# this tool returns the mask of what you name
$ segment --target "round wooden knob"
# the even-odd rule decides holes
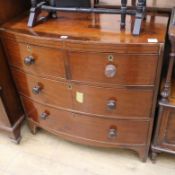
[[[107,105],[108,109],[112,110],[116,109],[116,100],[110,99],[112,100],[108,100],[107,102]]]
[[[42,112],[40,116],[40,117],[42,120],[46,120],[48,118],[49,114],[45,112]]]
[[[32,88],[32,92],[36,95],[38,95],[41,91],[42,90],[41,86],[37,85],[36,86]]]
[[[107,65],[106,64],[105,71],[105,76],[109,78],[113,78],[116,74],[117,73],[117,69],[115,65],[111,64]]]
[[[30,65],[34,64],[35,60],[33,57],[34,56],[28,56],[24,58],[24,62],[26,65]]]
[[[108,137],[111,139],[118,137],[117,136],[117,130],[114,128],[110,128],[108,133]]]

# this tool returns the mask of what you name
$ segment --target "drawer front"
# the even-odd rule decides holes
[[[30,45],[14,42],[9,40],[5,40],[4,43],[5,43],[5,47],[7,50],[9,62],[9,64],[23,70],[31,73],[35,75],[40,75],[48,77],[59,78],[65,78],[64,58],[64,54],[63,52],[56,49],[48,48],[44,47],[40,47],[32,45],[28,44]]]
[[[93,141],[97,142],[101,142],[109,144],[145,144],[147,140],[147,135],[149,126],[149,122],[136,120],[125,120],[105,119],[101,119],[87,116],[83,116],[69,113],[64,111],[58,110],[44,106],[40,104],[32,102],[23,98],[23,101],[25,108],[28,117],[37,122],[43,127],[54,130],[58,133],[64,133],[71,136],[81,139],[88,140],[89,142]]]
[[[158,56],[154,55],[127,55],[108,53],[110,54],[101,53],[79,52],[71,52],[69,55],[70,67],[72,75],[72,80],[80,81],[84,82],[103,83],[119,84],[130,85],[153,85],[155,82],[157,64],[158,60]]]
[[[63,82],[59,82],[54,80],[50,80],[45,78],[42,78],[28,74],[27,74],[23,72],[12,68],[11,70],[12,70],[13,77],[15,81],[17,88],[20,94],[24,95],[42,103],[44,103],[58,107],[71,108],[72,108],[72,97],[71,92],[69,88],[69,85]]]
[[[149,117],[151,111],[152,105],[153,91],[147,89],[147,90],[135,88],[105,88],[97,87],[82,85],[73,85],[73,104],[75,109],[79,111],[82,111],[88,113],[100,115],[114,116],[131,117]]]

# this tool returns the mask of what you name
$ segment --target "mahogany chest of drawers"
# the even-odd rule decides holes
[[[12,74],[22,101],[32,132],[35,133],[38,127],[48,130],[48,131],[68,140],[88,145],[106,147],[120,147],[135,150],[144,162],[147,157],[149,148],[152,129],[161,69],[162,65],[162,55],[164,46],[168,17],[164,16],[148,16],[143,25],[142,34],[136,37],[131,35],[132,22],[132,18],[128,16],[127,23],[125,31],[120,31],[120,15],[65,13],[59,13],[58,19],[46,21],[32,28],[27,28],[27,16],[23,16],[8,23],[1,27],[1,35],[11,69]]]

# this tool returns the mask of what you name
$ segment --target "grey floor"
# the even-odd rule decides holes
[[[145,163],[140,162],[136,153],[132,151],[125,150],[119,149],[100,149],[84,146],[77,144],[65,141],[42,130],[40,130],[34,137],[31,133],[25,123],[22,129],[22,135],[23,139],[20,145],[16,145],[10,142],[6,135],[0,133],[0,175],[175,175],[175,156],[165,154],[161,154],[158,158],[156,164],[154,164],[149,160]]]

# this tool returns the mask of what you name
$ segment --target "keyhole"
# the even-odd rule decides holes
[[[111,62],[113,62],[114,59],[113,55],[109,55],[108,57],[108,61]]]

